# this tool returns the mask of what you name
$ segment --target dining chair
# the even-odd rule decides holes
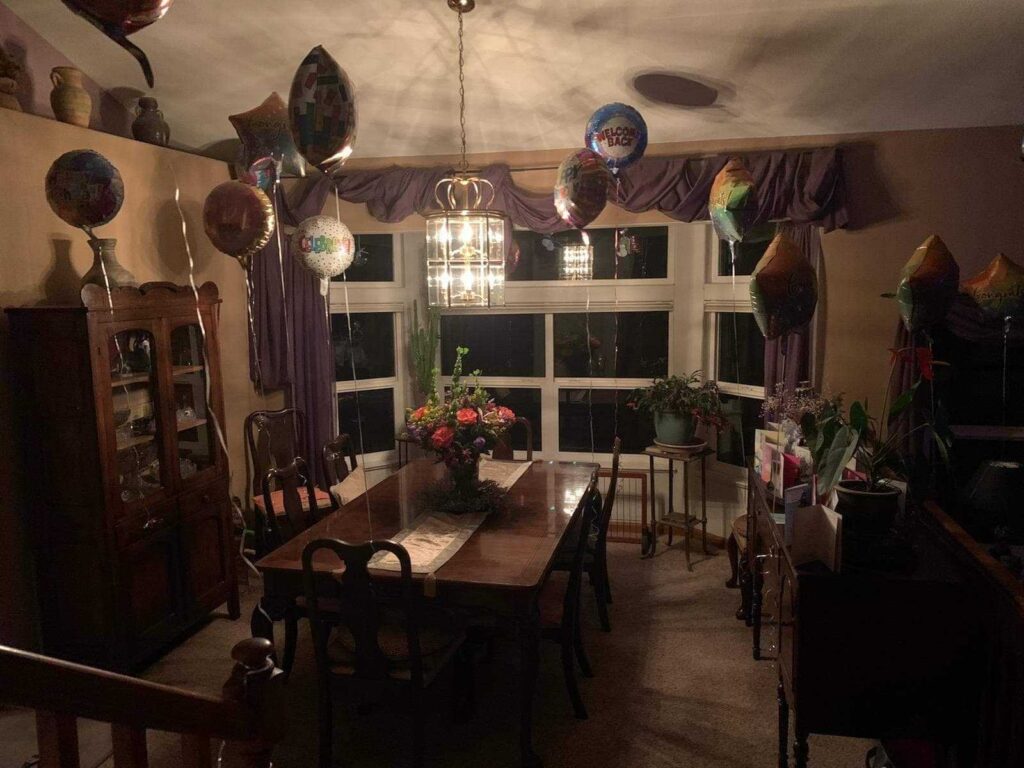
[[[317,674],[319,741],[319,767],[333,767],[333,710],[332,681],[340,679],[363,684],[394,684],[406,689],[413,711],[412,749],[415,766],[423,764],[425,714],[423,693],[453,658],[465,668],[472,662],[459,652],[466,637],[446,612],[428,607],[412,579],[411,560],[405,547],[389,540],[376,540],[353,544],[334,539],[317,539],[303,549],[302,562],[305,600],[314,642]],[[372,578],[367,565],[375,553],[389,552],[400,562],[400,578],[384,580]],[[340,576],[314,572],[314,561],[322,559],[331,552],[345,568]],[[460,677],[472,681],[471,672]]]
[[[263,477],[270,468],[287,466],[295,457],[304,455],[306,424],[305,413],[296,407],[276,410],[258,410],[251,413],[245,419],[244,426],[246,467],[248,475],[247,484],[251,484],[249,491],[252,497],[259,497]]]
[[[526,461],[533,461],[533,449],[532,426],[529,420],[524,417],[517,417],[507,433],[495,445],[491,452],[492,458],[500,460],[514,460],[514,452],[509,439],[511,430],[517,427],[521,427],[525,430],[526,443]]]
[[[350,473],[358,468],[358,463],[353,442],[348,434],[342,434],[326,441],[322,449],[322,465],[325,481],[328,487],[332,486],[344,480]]]
[[[587,711],[581,697],[575,674],[575,663],[579,664],[582,673],[586,678],[594,675],[583,645],[580,617],[580,600],[585,556],[587,552],[588,532],[594,524],[600,509],[600,494],[594,489],[588,493],[586,501],[581,506],[570,525],[571,539],[574,543],[570,568],[566,571],[554,571],[550,574],[541,591],[538,600],[542,637],[557,642],[561,649],[561,659],[566,686],[576,719],[588,719]]]
[[[613,444],[611,473],[601,508],[589,534],[585,536],[587,543],[583,566],[584,571],[588,576],[594,590],[599,619],[602,629],[607,632],[611,630],[610,619],[607,606],[612,602],[610,582],[607,561],[607,537],[614,505],[619,476],[621,444],[620,438],[616,437]],[[576,541],[567,538],[567,543],[560,549],[554,567],[558,570],[570,570]]]

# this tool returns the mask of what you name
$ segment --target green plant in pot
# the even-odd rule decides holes
[[[684,376],[668,376],[655,379],[650,386],[634,390],[627,402],[628,407],[652,413],[658,443],[666,445],[683,446],[695,443],[697,426],[701,423],[721,431],[727,423],[724,417],[717,384],[712,381],[702,381],[702,373],[698,370]]]

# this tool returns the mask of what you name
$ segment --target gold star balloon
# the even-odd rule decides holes
[[[1024,315],[1024,269],[1000,252],[985,269],[962,284],[961,290],[972,297],[986,315],[991,318],[1003,319],[1009,317],[1019,317]]]
[[[943,241],[936,235],[931,235],[917,248],[903,269],[896,295],[904,325],[911,332],[929,327],[943,321],[956,295],[959,278],[959,267]]]
[[[810,321],[817,304],[817,284],[816,273],[793,240],[783,233],[779,233],[771,242],[752,273],[749,289],[754,317],[765,337],[771,340],[787,334]]]

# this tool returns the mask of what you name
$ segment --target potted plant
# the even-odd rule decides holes
[[[435,361],[439,338],[439,312],[435,307],[428,308],[424,323],[420,325],[417,302],[413,301],[413,326],[410,333],[410,341],[409,345],[414,384],[419,398],[427,399],[435,388],[437,372]]]
[[[631,408],[651,412],[654,421],[657,443],[670,446],[684,446],[694,444],[697,425],[702,424],[721,430],[726,425],[717,385],[714,381],[702,381],[702,373],[698,370],[684,376],[668,376],[655,379],[650,386],[635,390],[626,404]]]

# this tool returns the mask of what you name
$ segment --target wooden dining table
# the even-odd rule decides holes
[[[444,606],[468,615],[477,615],[513,631],[520,649],[520,751],[523,766],[541,766],[541,760],[533,748],[532,709],[539,659],[540,627],[537,599],[573,516],[596,481],[597,463],[537,461],[509,489],[506,509],[493,512],[453,556],[433,574],[413,574],[417,581],[431,580],[427,593]],[[410,462],[365,493],[262,558],[256,565],[263,575],[264,593],[252,616],[252,635],[273,640],[273,621],[282,619],[303,592],[301,554],[308,542],[325,538],[354,542],[388,538],[414,525],[417,517],[417,498],[423,489],[444,477],[445,467],[426,458]],[[314,567],[335,575],[344,567],[323,551],[324,560],[314,560]],[[397,572],[372,570],[374,577],[397,579]]]

